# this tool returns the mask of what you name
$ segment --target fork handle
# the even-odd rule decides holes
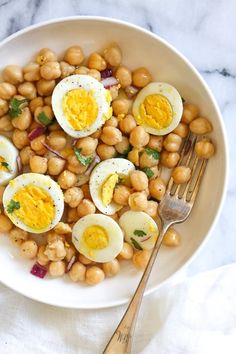
[[[162,229],[157,240],[146,268],[141,279],[137,288],[134,294],[124,315],[103,352],[103,354],[130,354],[131,352],[132,341],[134,333],[137,318],[139,310],[143,296],[146,286],[148,280],[154,263],[162,242],[164,235],[169,227],[173,223],[167,222],[163,222]]]

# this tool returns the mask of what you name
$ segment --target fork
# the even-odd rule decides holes
[[[125,313],[114,333],[103,352],[103,354],[130,354],[131,350],[133,337],[138,314],[143,296],[152,268],[166,232],[171,225],[183,222],[189,215],[196,199],[201,181],[207,164],[207,160],[199,160],[194,151],[195,144],[198,139],[195,135],[190,134],[183,144],[181,151],[180,159],[177,166],[185,165],[191,168],[191,177],[189,181],[182,185],[176,185],[172,177],[169,180],[164,198],[162,200],[159,205],[158,211],[162,222],[162,228],[142,277]]]

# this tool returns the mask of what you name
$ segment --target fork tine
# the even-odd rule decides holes
[[[188,198],[187,197],[187,195],[189,191],[189,187],[191,183],[195,173],[199,160],[198,157],[195,157],[194,162],[192,167],[191,176],[190,180],[189,180],[184,189],[182,197],[184,199]]]
[[[198,193],[198,192],[202,178],[204,174],[204,173],[208,160],[204,159],[201,164],[200,170],[199,171],[198,176],[193,189],[192,191],[188,191],[189,195],[189,197],[187,196],[186,198],[187,202],[191,203],[192,204],[194,203],[196,196]]]

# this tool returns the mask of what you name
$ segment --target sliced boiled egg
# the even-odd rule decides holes
[[[177,90],[169,84],[162,82],[154,82],[149,84],[140,91],[137,96],[134,102],[133,107],[133,114],[136,120],[139,125],[143,126],[146,131],[154,135],[163,135],[167,134],[176,128],[180,121],[182,116],[183,109],[183,105],[181,97]]]
[[[130,244],[136,249],[143,250],[141,249],[147,250],[151,250],[154,246],[159,234],[158,227],[155,221],[149,215],[144,212],[134,211],[127,211],[119,218],[119,223],[124,232],[124,236],[126,241]]]
[[[121,158],[112,158],[101,162],[94,168],[91,174],[89,183],[90,193],[94,203],[96,206],[103,214],[110,215],[114,214],[117,211],[123,207],[113,201],[112,201],[114,190],[117,184],[120,181],[126,182],[124,181],[129,178],[129,173],[135,169],[135,166],[128,160]]]
[[[5,185],[12,179],[16,176],[17,172],[17,163],[18,151],[12,143],[4,136],[0,135],[0,185]]]
[[[101,127],[104,122],[111,117],[112,113],[111,102],[112,98],[109,90],[106,90],[100,82],[88,75],[72,75],[65,78],[58,83],[55,88],[52,95],[52,106],[56,119],[66,133],[75,138],[85,137],[91,134]]]
[[[3,194],[3,204],[5,212],[7,215],[16,226],[26,231],[34,233],[43,233],[53,228],[60,220],[62,216],[64,208],[64,203],[63,192],[57,183],[48,176],[35,173],[25,173],[10,181]]]
[[[83,217],[76,222],[73,228],[72,233],[72,240],[77,250],[82,254],[91,260],[97,262],[108,262],[112,260],[120,253],[123,246],[123,234],[121,229],[117,223],[110,217],[105,215],[99,214],[90,214]]]

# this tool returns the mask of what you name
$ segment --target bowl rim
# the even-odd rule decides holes
[[[224,178],[222,192],[219,205],[213,221],[208,231],[200,245],[195,250],[185,263],[170,276],[165,280],[149,289],[146,289],[144,296],[151,294],[155,291],[159,290],[172,281],[174,277],[186,268],[193,260],[201,250],[209,238],[218,220],[224,204],[226,196],[229,174],[229,150],[227,140],[227,135],[226,130],[220,110],[216,100],[207,84],[199,72],[183,54],[166,40],[162,38],[158,35],[138,25],[122,20],[110,17],[96,16],[66,16],[39,22],[39,23],[28,26],[12,34],[4,39],[0,43],[0,49],[6,44],[12,40],[26,33],[41,27],[46,27],[52,24],[63,23],[78,21],[91,21],[106,22],[112,24],[117,24],[147,35],[160,42],[178,56],[193,72],[197,77],[207,92],[218,116],[223,138],[223,143],[225,150],[224,156],[225,162]],[[47,301],[47,299],[42,299],[38,296],[31,296],[25,290],[14,287],[14,284],[8,284],[0,279],[0,282],[9,288],[26,297],[36,301],[42,303],[63,308],[83,309],[86,310],[108,308],[125,304],[129,302],[131,298],[125,298],[118,300],[111,301],[106,305],[100,305],[94,306],[89,305],[81,307],[68,304],[62,304],[60,301],[58,302]]]

